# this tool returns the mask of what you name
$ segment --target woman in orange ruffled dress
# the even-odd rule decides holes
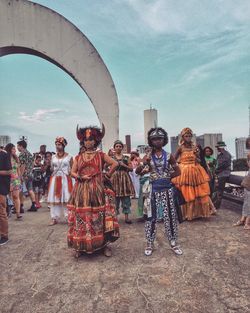
[[[184,128],[181,132],[180,144],[175,156],[178,163],[181,171],[181,175],[173,179],[172,181],[175,185],[181,192],[186,202],[182,207],[183,219],[192,220],[196,218],[205,217],[209,217],[212,212],[210,194],[209,180],[210,180],[209,176],[205,170],[200,164],[200,151],[198,147],[194,144],[192,140],[193,136],[193,131],[189,128]]]

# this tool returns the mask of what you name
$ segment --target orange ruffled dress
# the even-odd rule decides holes
[[[179,160],[178,160],[180,169],[181,171],[181,175],[171,180],[180,191],[181,191],[186,202],[182,207],[182,213],[184,219],[190,220],[201,217],[209,217],[211,214],[211,206],[209,181],[210,179],[204,168],[196,161],[196,156],[194,151],[189,149],[182,148]]]

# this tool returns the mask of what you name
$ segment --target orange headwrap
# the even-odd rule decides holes
[[[179,143],[179,145],[182,145],[184,142],[184,137],[183,139],[184,135],[189,134],[191,134],[193,137],[193,132],[189,127],[185,127],[187,128],[182,129],[181,134],[180,133],[181,137]]]

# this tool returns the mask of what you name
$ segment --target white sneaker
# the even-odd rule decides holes
[[[181,247],[174,245],[176,246],[171,246],[172,251],[177,255],[182,255],[183,253],[183,251],[179,248]]]

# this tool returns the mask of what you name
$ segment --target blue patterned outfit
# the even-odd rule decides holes
[[[156,222],[160,212],[162,212],[164,223],[166,236],[170,243],[171,242],[176,241],[178,236],[177,227],[177,220],[175,194],[174,186],[171,182],[171,178],[170,174],[171,168],[169,162],[170,154],[163,150],[162,151],[162,156],[157,158],[156,154],[152,154],[150,166],[151,168],[149,184],[148,201],[144,202],[149,204],[148,207],[144,207],[144,212],[146,216],[145,229],[145,233],[148,244],[153,244],[156,236]]]

